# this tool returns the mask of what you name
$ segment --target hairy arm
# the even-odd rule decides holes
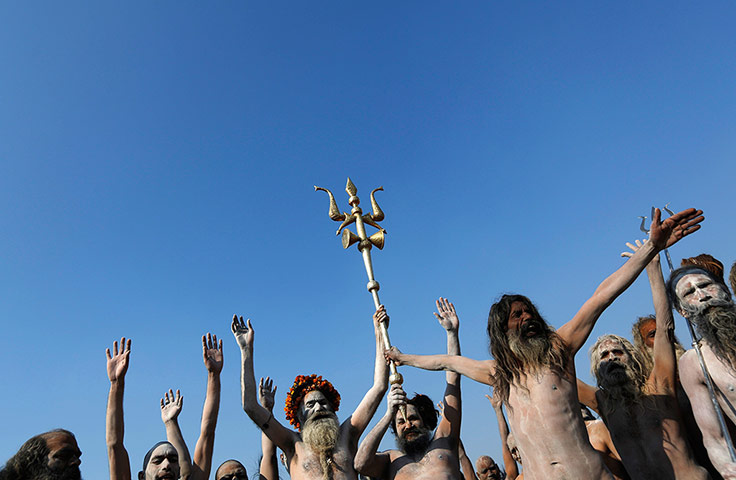
[[[285,452],[288,458],[292,457],[294,452],[295,434],[287,429],[277,421],[269,411],[257,403],[257,393],[254,372],[253,350],[254,344],[254,332],[250,320],[246,324],[241,317],[234,316],[231,326],[232,331],[241,350],[241,393],[243,407],[246,413],[251,419],[279,448]]]
[[[209,334],[202,336],[203,350],[203,359],[208,374],[207,379],[206,396],[203,408],[201,423],[200,435],[195,447],[194,454],[192,480],[208,480],[210,475],[216,428],[219,410],[221,389],[220,376],[223,365],[222,339],[218,341],[217,336]]]
[[[407,365],[427,370],[438,371],[443,370],[456,372],[483,384],[490,385],[491,378],[495,371],[495,360],[490,360],[480,361],[457,355],[418,355],[404,354],[395,347],[393,347],[383,353],[387,360],[393,360],[397,365]]]
[[[262,456],[259,467],[259,480],[278,480],[278,465],[276,449],[275,445],[266,434],[262,432],[261,438]],[[266,377],[265,381],[261,378],[259,384],[259,403],[270,412],[273,412],[275,394],[276,390],[270,377]]]
[[[593,294],[583,305],[571,320],[559,329],[558,333],[569,347],[572,357],[582,347],[590,334],[596,321],[607,307],[622,293],[628,288],[659,251],[670,246],[685,236],[699,229],[699,224],[704,218],[701,211],[693,209],[685,210],[674,215],[661,222],[661,212],[656,208],[654,217],[651,223],[649,240],[640,248],[618,269],[601,283]]]
[[[191,478],[192,472],[191,458],[178,423],[178,417],[183,406],[183,398],[177,389],[176,396],[171,388],[161,400],[160,404],[161,408],[161,414],[166,430],[167,439],[176,449],[179,457],[180,479],[185,480]]]
[[[120,350],[118,350],[118,341],[114,342],[112,355],[110,349],[106,349],[108,377],[111,383],[108,399],[106,415],[106,439],[110,476],[110,480],[131,480],[129,457],[123,443],[124,435],[124,426],[123,403],[125,375],[128,367],[131,344],[131,340],[123,337],[120,342]]]
[[[376,411],[383,397],[388,389],[388,366],[382,357],[383,347],[381,335],[380,324],[384,323],[388,326],[389,318],[385,311],[385,307],[382,304],[376,311],[373,316],[373,321],[375,341],[375,348],[374,375],[373,384],[348,420],[351,428],[350,444],[353,449],[357,449],[359,438],[365,430]]]
[[[688,396],[693,409],[693,413],[703,438],[703,443],[714,466],[725,478],[736,478],[736,464],[732,464],[725,439],[707,387],[703,378],[701,369],[695,350],[690,350],[681,357],[679,363],[680,380],[683,388]]]
[[[389,452],[376,453],[382,439],[395,417],[398,410],[399,406],[406,403],[406,395],[400,384],[393,384],[389,392],[387,400],[388,405],[386,413],[366,436],[360,444],[354,459],[354,469],[363,475],[376,478],[386,478],[391,461]]]

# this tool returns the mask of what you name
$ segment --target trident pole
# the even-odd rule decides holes
[[[342,234],[342,245],[345,250],[357,242],[357,249],[361,252],[364,265],[368,278],[367,288],[371,295],[376,309],[381,305],[378,293],[380,285],[375,279],[371,254],[372,247],[376,246],[379,250],[383,249],[386,231],[377,223],[383,220],[385,216],[375,199],[375,191],[382,191],[383,187],[376,188],[370,194],[372,213],[364,215],[359,205],[361,201],[357,195],[357,189],[349,177],[345,189],[349,196],[348,202],[352,208],[350,213],[340,212],[334,197],[331,191],[314,185],[315,191],[325,191],[329,196],[330,205],[328,215],[332,220],[342,222],[337,230],[336,235]],[[389,380],[390,384],[403,384],[403,378],[393,361],[389,363],[390,373]],[[391,349],[391,345],[386,325],[382,321],[379,325],[381,341],[385,350]],[[368,236],[366,230],[366,224],[378,229],[373,235]],[[355,223],[357,235],[345,227]],[[406,406],[400,406],[400,412],[406,420]]]
[[[712,404],[717,416],[721,432],[723,434],[729,453],[732,462],[736,462],[736,452],[724,416],[717,399],[714,385],[706,364],[693,326],[689,319],[685,318],[692,341],[691,345],[696,352],[698,359],[709,393]],[[673,264],[668,249],[664,248],[664,252],[671,275],[674,270]],[[650,232],[644,226],[646,218],[641,216],[642,220],[640,228],[644,233],[648,234]],[[671,216],[675,213],[668,208],[668,203],[664,208]],[[651,210],[651,218],[654,219],[654,205]]]

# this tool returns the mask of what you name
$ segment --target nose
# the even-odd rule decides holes
[[[77,466],[81,465],[81,458],[77,456],[78,457],[75,457],[71,463],[72,465],[76,465]]]
[[[701,302],[708,301],[711,297],[708,293],[701,289],[697,289],[696,292],[696,298]]]

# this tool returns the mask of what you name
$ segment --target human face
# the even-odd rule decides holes
[[[534,318],[531,310],[529,306],[523,302],[519,301],[514,301],[511,305],[511,309],[507,323],[507,331],[523,330],[527,323]],[[524,332],[525,336],[531,336],[539,332],[534,328],[530,328],[528,331]]]
[[[323,416],[329,416],[329,414],[334,414],[333,408],[332,406],[324,394],[318,390],[312,390],[306,394],[300,406],[300,410],[301,424],[304,425],[309,420],[313,418],[319,418]]]
[[[244,467],[240,463],[233,461],[228,461],[218,469],[217,474],[216,480],[247,480],[247,473]]]
[[[410,441],[415,439],[426,432],[426,428],[419,412],[415,406],[407,403],[406,408],[406,421],[401,414],[397,414],[395,418],[396,426],[396,433],[399,438],[404,438]]]
[[[50,434],[46,438],[46,444],[49,450],[48,457],[48,466],[51,471],[62,471],[68,469],[75,469],[78,473],[81,462],[80,458],[82,454],[74,437],[66,433],[59,432]]]
[[[491,458],[487,457],[480,457],[476,463],[476,473],[479,480],[500,480],[500,472],[499,468]]]
[[[715,303],[731,302],[730,296],[725,287],[714,281],[708,276],[703,274],[694,273],[683,276],[678,282],[675,289],[678,300],[684,311],[690,311],[701,312],[706,308]]]
[[[177,451],[172,445],[166,443],[156,447],[152,454],[149,462],[146,467],[145,476],[145,480],[176,480],[180,477],[179,458]]]
[[[641,335],[645,345],[649,348],[653,348],[654,344],[654,339],[656,332],[656,322],[653,318],[642,323],[639,327],[639,331]]]

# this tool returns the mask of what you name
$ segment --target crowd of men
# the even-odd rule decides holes
[[[279,479],[278,457],[293,480],[518,479],[533,480],[656,479],[736,479],[736,458],[728,436],[736,421],[736,308],[724,277],[723,264],[707,254],[685,259],[665,283],[659,252],[699,229],[704,218],[701,210],[687,209],[662,221],[656,210],[647,240],[628,243],[627,261],[600,284],[571,320],[555,330],[542,318],[533,302],[523,295],[503,295],[490,309],[487,328],[492,359],[476,360],[461,356],[458,318],[453,303],[440,297],[435,315],[448,336],[446,354],[414,355],[383,347],[381,324],[389,321],[383,306],[373,316],[376,352],[373,384],[355,409],[341,424],[336,414],[342,399],[333,384],[317,375],[298,375],[286,397],[285,412],[291,429],[273,416],[275,387],[269,377],[256,382],[254,367],[254,330],[250,320],[235,316],[230,325],[242,357],[241,380],[242,404],[246,414],[262,430],[262,452],[257,479]],[[161,402],[161,414],[168,441],[156,443],[144,457],[137,480],[206,480],[210,477],[219,404],[223,341],[209,334],[203,338],[203,356],[208,378],[200,435],[191,457],[177,422],[182,403],[179,392],[168,391]],[[32,437],[0,470],[0,480],[80,480],[80,449],[71,431],[55,430]],[[574,357],[587,340],[601,314],[644,270],[648,274],[655,314],[635,320],[632,330],[633,342],[612,333],[600,336],[589,352],[595,387],[577,379]],[[501,436],[503,470],[490,456],[480,456],[474,464],[466,455],[460,436],[462,414],[461,375],[491,387],[490,400]],[[123,338],[107,350],[107,371],[110,383],[106,420],[106,437],[111,480],[131,480],[131,463],[124,445],[123,395],[131,348],[131,340]],[[438,405],[421,393],[409,399],[398,382],[389,383],[389,362],[430,370],[445,370],[445,393]],[[699,339],[698,348],[685,351],[674,335],[673,308],[693,325]],[[249,477],[243,464],[234,459],[223,462],[214,472],[215,480],[244,480]],[[396,440],[396,449],[377,451],[389,428]],[[370,431],[363,435],[385,396],[388,408]],[[736,262],[729,275],[730,287],[736,291]]]

